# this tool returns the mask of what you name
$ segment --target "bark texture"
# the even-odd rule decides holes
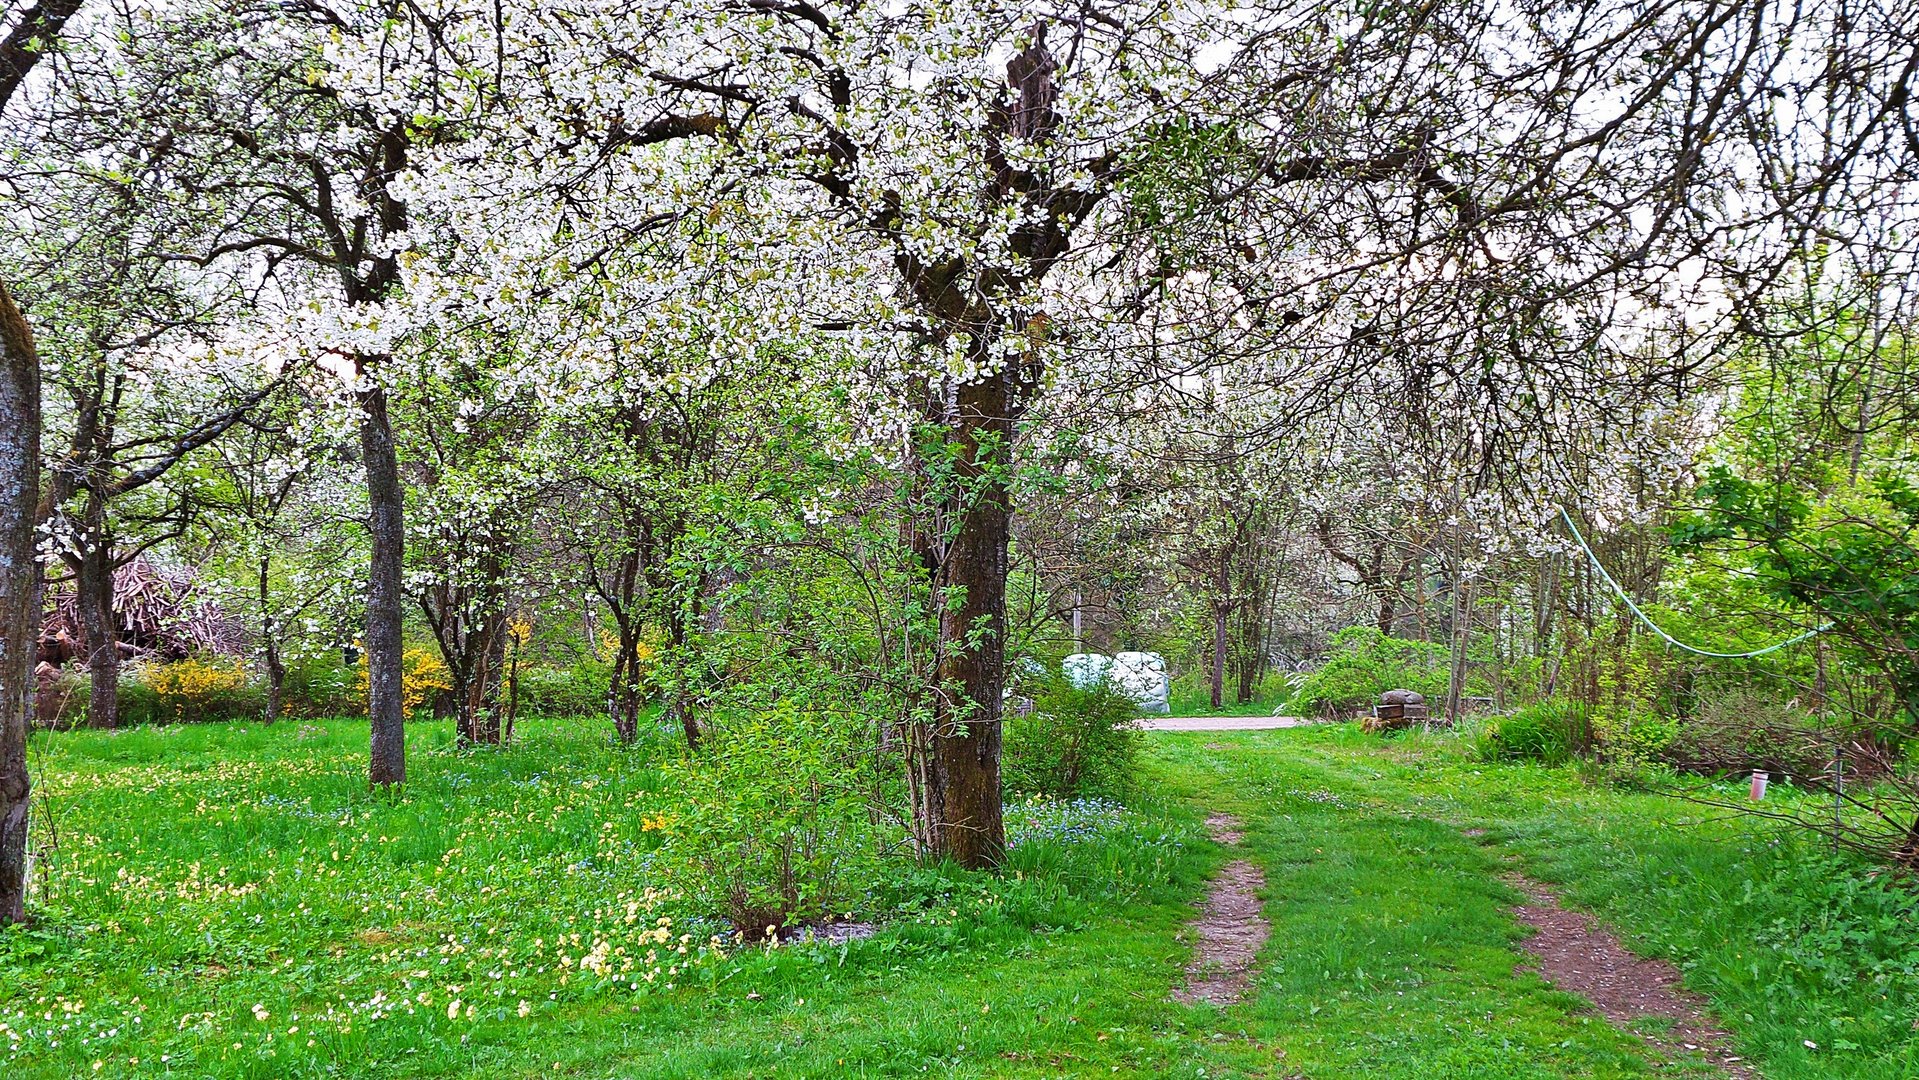
[[[369,785],[377,787],[404,783],[405,773],[402,618],[405,599],[403,575],[404,540],[403,497],[396,451],[384,389],[376,385],[360,392],[362,450],[369,498],[370,565],[368,583],[365,647],[368,661],[368,703],[370,731]],[[386,358],[361,356],[355,364],[362,373],[384,362]]]
[[[28,8],[0,42],[0,108],[4,106],[25,79],[27,74],[50,49],[49,43],[59,38],[66,22],[81,8],[82,0],[42,0]]]
[[[267,685],[267,698],[264,722],[271,725],[281,717],[284,707],[284,688],[286,668],[279,644],[279,626],[271,611],[270,572],[271,560],[264,556],[259,560],[258,579],[258,592],[261,614],[260,634]]]
[[[615,621],[617,637],[615,656],[608,689],[608,709],[619,743],[630,744],[638,740],[639,718],[644,706],[641,605],[644,592],[643,566],[647,557],[649,532],[638,515],[629,510],[623,517],[631,543],[607,569],[590,568],[589,579]]]
[[[924,853],[933,858],[947,858],[967,868],[994,868],[1004,859],[1005,839],[1001,792],[1001,692],[1004,685],[1006,583],[1008,570],[1011,508],[1003,473],[1010,463],[1016,374],[1004,371],[959,388],[947,440],[957,447],[955,476],[944,499],[947,519],[956,523],[933,567],[934,600],[941,605],[931,723],[909,733],[917,821]]]
[[[4,286],[0,284],[0,925],[16,923],[25,918],[26,858],[31,787],[26,758],[35,644],[39,629],[40,574],[33,537],[38,516],[40,443],[39,368],[31,331]]]
[[[86,526],[87,542],[79,563],[76,581],[76,600],[86,641],[86,662],[90,684],[87,715],[88,726],[110,729],[118,728],[118,686],[120,666],[119,619],[115,610],[114,565],[111,540],[105,533],[104,507],[97,515],[93,508],[99,500],[89,492]]]

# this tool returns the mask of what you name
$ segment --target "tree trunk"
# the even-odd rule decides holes
[[[974,869],[995,868],[1004,858],[1005,846],[1000,769],[1002,736],[1001,713],[1005,650],[1005,600],[1011,515],[1004,474],[1011,453],[1013,389],[1011,372],[1002,371],[961,387],[946,442],[957,449],[954,483],[942,496],[947,520],[957,523],[933,575],[933,602],[939,606],[938,647],[930,727],[911,733],[918,825],[925,854]]]
[[[1413,602],[1418,638],[1422,642],[1430,642],[1431,638],[1427,609],[1428,605],[1426,573],[1423,554],[1417,558],[1414,578],[1415,590]]]
[[[1361,584],[1375,590],[1378,600],[1377,626],[1383,636],[1392,636],[1397,613],[1396,596],[1403,579],[1387,584],[1384,572],[1387,543],[1384,538],[1377,538],[1373,541],[1372,556]]]
[[[25,919],[26,860],[31,786],[26,757],[35,648],[40,628],[40,571],[35,542],[40,480],[40,383],[38,362],[31,330],[0,283],[0,926]]]
[[[612,689],[612,718],[619,743],[631,745],[638,739],[638,718],[641,707],[641,696],[637,686],[630,680],[615,683]],[[615,679],[622,679],[617,673]]]
[[[1556,606],[1559,601],[1559,576],[1556,556],[1548,555],[1541,558],[1538,565],[1537,585],[1533,591],[1532,655],[1541,658],[1546,656],[1554,628],[1554,615]]]
[[[491,615],[488,646],[486,653],[487,675],[484,722],[479,733],[488,745],[502,745],[504,738],[505,699],[508,685],[507,674],[509,621],[507,611],[504,605]]]
[[[467,659],[467,667],[471,672],[460,689],[461,727],[469,744],[498,746],[502,740],[500,700],[505,653],[506,614],[502,608],[480,615],[473,633],[460,646],[474,654]]]
[[[284,715],[284,685],[286,674],[285,664],[276,644],[269,640],[267,647],[266,660],[267,696],[265,722],[271,725]]]
[[[1229,645],[1229,608],[1223,598],[1216,598],[1213,604],[1213,632],[1212,655],[1210,667],[1210,700],[1212,708],[1217,709],[1223,707],[1225,674]]]
[[[1494,650],[1492,671],[1493,683],[1493,708],[1496,714],[1504,714],[1506,707],[1506,682],[1507,655],[1506,640],[1507,608],[1503,600],[1495,603],[1493,620],[1494,632]]]
[[[1270,604],[1271,587],[1261,574],[1249,572],[1242,583],[1242,598],[1238,613],[1236,641],[1234,652],[1237,669],[1235,699],[1237,704],[1246,705],[1254,702],[1269,665]],[[1254,549],[1253,560],[1259,559],[1259,549]]]
[[[270,559],[264,556],[260,559],[258,582],[261,611],[261,637],[263,648],[263,659],[267,684],[267,697],[264,722],[271,725],[281,717],[283,710],[283,693],[286,671],[284,661],[278,646],[275,624],[268,605],[270,597],[269,577]]]
[[[376,384],[360,393],[362,447],[369,500],[370,565],[367,594],[367,626],[365,640],[369,678],[368,701],[370,728],[369,784],[377,787],[404,783],[405,775],[402,620],[403,610],[404,504],[396,451],[384,390]],[[356,356],[356,369],[362,378],[386,361],[385,356]]]
[[[1470,638],[1472,586],[1459,580],[1459,573],[1455,569],[1448,575],[1453,578],[1450,589],[1453,601],[1449,618],[1452,642],[1452,651],[1447,690],[1446,715],[1448,721],[1457,725],[1460,718],[1461,705],[1467,666],[1467,654]]]
[[[513,743],[519,703],[519,672],[521,652],[525,642],[517,635],[510,640],[505,675],[504,712],[502,742],[508,744]]]
[[[638,673],[638,628],[620,613],[615,611],[618,634],[617,652],[609,683],[609,710],[618,742],[632,745],[638,738],[638,718],[642,702]]]
[[[670,655],[674,657],[679,670],[667,695],[666,708],[667,718],[681,727],[689,750],[698,750],[703,735],[697,710],[691,707],[688,700],[687,681],[694,674],[693,667],[686,659],[687,630],[685,615],[676,603],[669,603],[666,615]]]
[[[436,700],[436,719],[441,717],[440,707],[455,720],[457,744],[463,749],[476,745],[499,745],[502,741],[501,689],[507,654],[508,608],[504,585],[506,562],[501,537],[492,534],[478,539],[448,535],[447,540],[453,546],[441,555],[448,563],[440,568],[449,578],[428,587],[420,597],[420,607],[434,635],[452,683]],[[477,580],[469,584],[450,579],[463,564],[477,570]]]
[[[76,605],[85,632],[90,689],[87,716],[89,727],[113,729],[118,727],[118,683],[120,667],[118,620],[114,608],[113,561],[110,538],[104,533],[104,512],[96,513],[95,500],[90,496],[85,527],[87,548],[82,554],[76,581]]]

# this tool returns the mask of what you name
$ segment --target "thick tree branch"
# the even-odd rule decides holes
[[[0,109],[4,108],[33,67],[47,54],[60,35],[66,23],[81,7],[82,0],[42,0],[27,11],[0,42]]]

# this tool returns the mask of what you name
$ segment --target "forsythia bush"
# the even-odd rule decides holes
[[[433,649],[409,647],[403,650],[402,694],[404,711],[409,715],[429,702],[434,694],[452,687],[450,674],[442,659]],[[366,709],[370,682],[367,660],[363,656],[359,663],[357,689],[357,708]]]
[[[123,722],[131,724],[199,722],[245,718],[258,712],[260,694],[250,686],[244,668],[237,659],[192,657],[174,662],[148,662],[136,666],[132,679],[122,685],[121,708]]]

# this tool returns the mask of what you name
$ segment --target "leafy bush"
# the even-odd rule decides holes
[[[610,671],[604,664],[582,663],[566,668],[539,667],[520,670],[517,677],[518,710],[521,714],[546,717],[600,717],[606,714]]]
[[[1679,730],[1678,721],[1671,715],[1644,708],[1617,708],[1599,707],[1589,713],[1592,744],[1600,763],[1608,768],[1608,773],[1612,778],[1636,783],[1644,770],[1660,763]]]
[[[1521,708],[1508,715],[1489,719],[1475,735],[1475,749],[1482,760],[1495,761],[1529,760],[1552,766],[1563,765],[1590,743],[1588,713],[1582,705],[1558,697]]]
[[[350,715],[363,709],[362,689],[357,672],[339,659],[337,652],[329,651],[316,655],[300,657],[288,664],[282,685],[282,702],[284,711],[291,716],[314,718]]]
[[[1142,732],[1133,724],[1140,712],[1135,701],[1105,681],[1083,689],[1058,676],[1042,682],[1030,715],[1008,717],[1002,758],[1003,786],[1012,791],[1065,798],[1077,795],[1117,793],[1126,790],[1133,775]]]
[[[1349,716],[1371,706],[1382,692],[1402,687],[1423,694],[1433,704],[1444,698],[1447,689],[1449,651],[1444,645],[1390,637],[1371,626],[1354,626],[1341,631],[1330,640],[1331,655],[1319,669],[1307,676],[1285,705],[1284,711],[1293,715]]]
[[[706,910],[725,916],[745,938],[754,939],[844,910],[847,899],[873,883],[884,838],[872,800],[878,787],[874,723],[857,714],[805,711],[784,698],[759,715],[733,718],[711,730],[700,749],[669,766],[661,791],[672,792],[672,804],[655,821],[666,838],[653,865],[663,881]]]
[[[1789,1047],[1808,1034],[1842,1054],[1868,1046],[1907,1047],[1912,1037],[1911,1018],[1919,1007],[1919,898],[1904,875],[1878,873],[1858,859],[1827,854],[1822,845],[1773,839],[1742,852],[1746,863],[1726,880],[1691,884],[1693,903],[1710,903],[1710,918],[1666,918],[1648,937],[1655,948],[1670,955],[1690,957],[1721,950],[1720,970],[1706,980],[1736,1010],[1751,1016],[1756,1038],[1774,1037]],[[1851,1069],[1834,1064],[1825,1075],[1854,1075]]]
[[[1778,907],[1797,907],[1793,918],[1776,918],[1755,933],[1755,950],[1772,952],[1776,975],[1810,996],[1840,995],[1862,984],[1898,988],[1907,999],[1919,991],[1919,898],[1897,878],[1865,874],[1853,861],[1808,855],[1791,864],[1781,860],[1781,870],[1789,879],[1774,886]]]
[[[1170,682],[1169,693],[1170,713],[1175,716],[1192,715],[1209,715],[1222,710],[1237,713],[1255,710],[1261,713],[1270,713],[1284,705],[1295,688],[1288,683],[1288,674],[1270,670],[1261,677],[1251,702],[1238,703],[1236,678],[1228,677],[1221,709],[1216,711],[1211,704],[1210,668],[1204,664],[1197,668],[1184,670]]]

